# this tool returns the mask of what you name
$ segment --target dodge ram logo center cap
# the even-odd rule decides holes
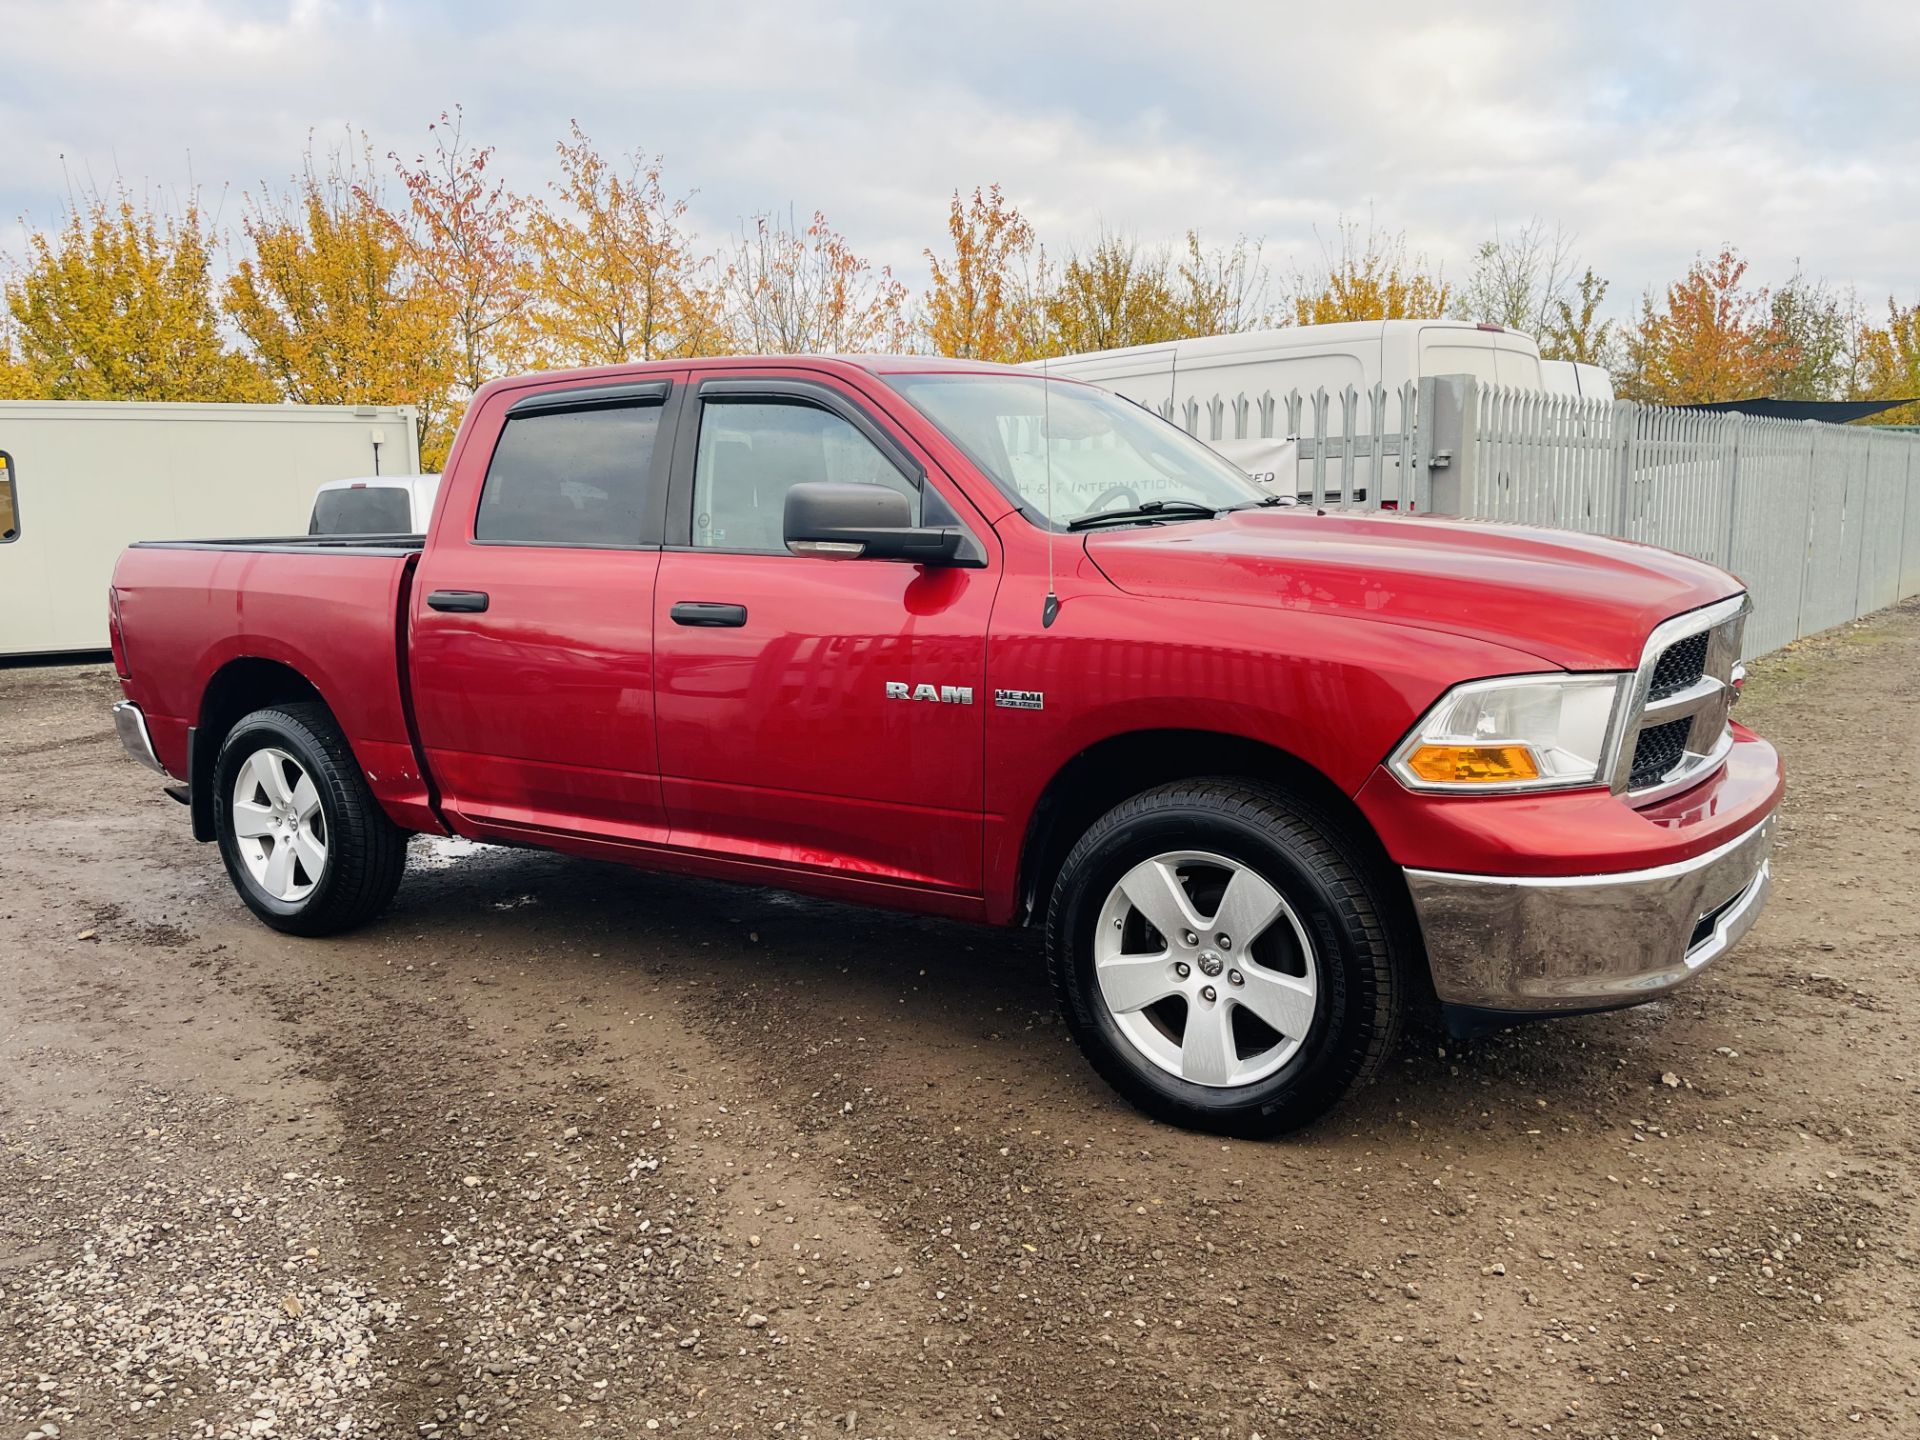
[[[1218,976],[1224,968],[1224,962],[1222,958],[1216,951],[1210,949],[1201,951],[1197,958],[1197,963],[1200,970],[1209,977]]]

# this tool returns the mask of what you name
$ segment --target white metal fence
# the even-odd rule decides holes
[[[1301,502],[1336,508],[1397,508],[1549,526],[1643,541],[1720,565],[1743,578],[1755,602],[1745,635],[1749,658],[1920,592],[1920,434],[1647,406],[1491,387],[1464,376],[1445,376],[1389,390],[1226,397],[1163,404],[1161,413]]]

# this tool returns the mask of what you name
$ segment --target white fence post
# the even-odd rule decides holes
[[[1415,473],[1426,477],[1430,509],[1438,514],[1463,515],[1470,513],[1478,488],[1480,398],[1476,379],[1466,374],[1421,378],[1418,393],[1418,431]]]

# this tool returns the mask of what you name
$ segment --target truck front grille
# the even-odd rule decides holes
[[[1659,782],[1685,758],[1687,740],[1694,723],[1692,717],[1684,717],[1641,730],[1636,740],[1629,780],[1629,789],[1643,789]]]
[[[1612,776],[1613,788],[1636,803],[1650,803],[1703,781],[1722,765],[1731,742],[1728,714],[1734,695],[1731,682],[1740,654],[1748,601],[1744,595],[1667,620],[1653,630],[1633,680],[1629,716],[1617,751]]]
[[[1659,700],[1683,690],[1697,682],[1705,672],[1710,636],[1708,632],[1701,632],[1670,645],[1661,653],[1655,665],[1649,695],[1650,699]]]

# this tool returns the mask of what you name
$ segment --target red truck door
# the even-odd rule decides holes
[[[783,545],[785,491],[808,480],[886,484],[905,491],[926,523],[957,523],[965,503],[908,439],[837,384],[786,377],[747,378],[734,371],[697,382],[681,418],[654,616],[657,715],[663,788],[675,846],[864,878],[975,894],[981,889],[985,642],[998,561],[984,526],[971,525],[973,568],[794,556]]]
[[[409,643],[413,702],[421,740],[445,807],[479,833],[506,838],[552,832],[656,843],[665,839],[653,715],[652,607],[680,373],[633,382],[494,395],[475,418],[414,581]]]

